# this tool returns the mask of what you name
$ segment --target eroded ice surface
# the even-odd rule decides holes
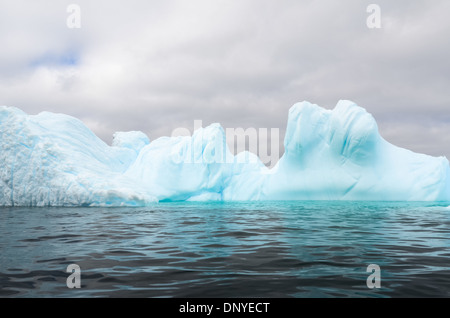
[[[450,201],[450,167],[446,157],[431,157],[394,146],[380,137],[375,119],[362,108],[350,101],[340,101],[332,111],[307,102],[298,103],[290,108],[285,139],[285,153],[274,168],[269,169],[253,154],[246,152],[233,156],[227,147],[223,128],[218,123],[196,130],[192,136],[163,137],[151,142],[143,132],[116,132],[111,147],[96,136],[78,119],[65,115],[46,112],[31,116],[14,107],[0,107],[0,206],[25,205],[108,205],[147,205],[157,201],[170,200],[369,200]]]

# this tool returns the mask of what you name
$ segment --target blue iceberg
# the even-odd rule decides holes
[[[351,101],[340,101],[332,111],[307,102],[298,103],[290,108],[284,145],[285,153],[273,168],[266,167],[255,154],[244,152],[234,155],[227,148],[225,131],[218,123],[196,130],[192,136],[164,137],[151,141],[144,133],[136,131],[115,133],[112,145],[107,145],[77,119],[66,115],[44,112],[37,115],[29,115],[14,107],[0,106],[0,206],[144,206],[160,201],[211,201],[284,200],[362,200],[385,201],[450,201],[450,166],[446,157],[434,157],[409,151],[390,144],[379,135],[376,122],[371,115]]]

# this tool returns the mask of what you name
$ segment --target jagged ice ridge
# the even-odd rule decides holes
[[[273,169],[267,168],[254,153],[242,152],[234,156],[228,149],[223,128],[218,123],[196,130],[192,136],[162,137],[151,142],[143,132],[115,132],[112,147],[106,144],[77,119],[66,115],[44,112],[37,115],[29,115],[14,107],[0,106],[0,206],[144,206],[160,201],[184,201],[311,200],[437,201],[450,201],[450,167],[446,157],[434,157],[409,151],[390,144],[379,135],[376,122],[371,115],[351,101],[340,101],[332,111],[307,102],[298,103],[290,108],[284,144],[285,152]]]

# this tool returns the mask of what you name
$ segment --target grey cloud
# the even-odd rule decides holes
[[[142,130],[154,139],[179,127],[192,128],[194,119],[202,119],[204,124],[219,122],[225,127],[278,127],[284,132],[289,107],[296,102],[306,100],[332,109],[339,99],[351,99],[371,112],[379,124],[380,132],[388,141],[415,151],[450,157],[448,141],[450,117],[450,63],[448,58],[450,51],[450,22],[447,17],[450,7],[449,1],[377,1],[382,11],[382,29],[373,30],[366,28],[366,6],[374,1],[200,1],[76,1],[82,8],[82,29],[70,31],[65,25],[67,2],[47,0],[32,4],[18,1],[2,0],[0,40],[4,45],[0,53],[0,103],[19,107],[30,113],[46,110],[66,113],[80,118],[104,140],[110,143],[114,130]],[[78,53],[77,65],[49,65],[30,66],[31,62],[47,54],[62,55],[68,52]]]

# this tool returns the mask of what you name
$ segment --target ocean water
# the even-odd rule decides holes
[[[450,297],[450,203],[364,202],[257,202],[235,203],[184,203],[160,203],[144,208],[0,208],[0,297]],[[81,288],[68,289],[66,282],[69,275],[66,271],[68,264],[77,264],[81,270]],[[380,288],[369,289],[366,282],[370,274],[367,270],[369,263],[380,266]]]

